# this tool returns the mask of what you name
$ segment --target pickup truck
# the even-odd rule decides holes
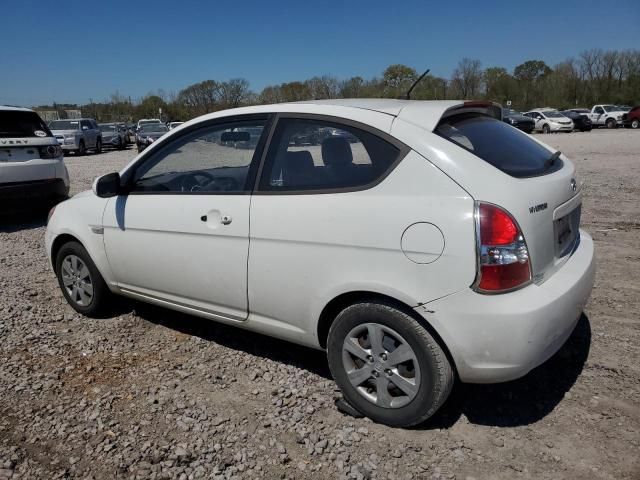
[[[616,128],[623,123],[623,115],[627,112],[619,107],[619,106],[607,104],[593,106],[588,116],[592,123],[593,127],[604,126],[611,129]]]

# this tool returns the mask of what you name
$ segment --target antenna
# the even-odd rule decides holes
[[[400,97],[410,101],[410,96],[412,91],[417,85],[430,71],[430,69],[427,69],[423,74],[418,77],[408,90],[405,96],[406,97]]]

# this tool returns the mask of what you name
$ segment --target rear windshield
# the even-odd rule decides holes
[[[562,167],[562,161],[558,159],[554,161],[550,160],[553,154],[525,134],[507,124],[492,117],[474,114],[461,114],[442,119],[436,129],[435,133],[463,148],[507,174],[517,178],[529,177],[543,175],[557,170]]]
[[[0,138],[48,137],[53,136],[37,113],[25,111],[16,111],[0,110]]]

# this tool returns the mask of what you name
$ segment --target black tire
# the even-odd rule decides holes
[[[630,126],[632,129],[636,129],[640,128],[640,119],[636,119],[638,118],[631,120]]]
[[[77,151],[77,154],[81,156],[84,156],[86,153],[86,148],[85,144],[83,140],[82,139],[79,143],[79,147]]]
[[[83,315],[90,317],[100,317],[108,312],[108,307],[111,302],[113,295],[107,286],[103,278],[84,247],[79,243],[75,241],[70,241],[62,246],[58,252],[55,259],[55,270],[59,285],[65,298],[72,308]],[[63,262],[70,256],[74,256],[80,258],[89,271],[89,278],[93,293],[90,301],[85,305],[81,305],[76,299],[72,298],[70,293],[65,286],[63,276]]]
[[[544,124],[542,128],[542,132],[545,134],[549,134],[550,132],[550,128],[548,124]]]
[[[343,310],[336,318],[329,331],[327,345],[328,363],[333,376],[347,401],[359,411],[376,422],[397,427],[407,427],[421,423],[433,415],[447,399],[453,386],[455,378],[453,369],[442,347],[416,319],[392,305],[383,302],[374,301],[354,304]],[[400,335],[412,350],[418,365],[421,379],[414,397],[406,405],[395,407],[382,407],[369,400],[354,387],[349,379],[343,360],[343,345],[350,332],[365,324],[374,324],[393,331]],[[373,376],[374,370],[383,371],[371,362]],[[362,368],[369,368],[364,360]],[[390,357],[394,350],[389,351],[385,349]],[[372,377],[365,382],[376,380]],[[385,331],[385,341],[388,335]]]
[[[96,141],[96,145],[94,150],[96,154],[98,154],[102,153],[102,142],[101,138],[98,138]]]
[[[119,137],[117,148],[119,150],[123,150],[125,148],[125,144],[122,139],[123,138]]]
[[[610,118],[606,120],[605,124],[607,129],[612,129],[616,128],[617,125],[615,120],[611,118]]]

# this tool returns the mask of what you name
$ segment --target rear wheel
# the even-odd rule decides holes
[[[110,299],[111,293],[85,248],[78,242],[72,241],[63,245],[57,253],[55,261],[55,269],[60,287],[68,303],[78,312],[90,317],[97,316],[105,312]]]
[[[102,151],[102,141],[99,137],[96,141],[95,152],[96,154],[100,154]]]
[[[632,129],[636,129],[640,128],[640,119],[633,119],[630,125]]]
[[[549,134],[550,132],[550,126],[548,124],[544,124],[542,128],[542,132],[545,134]]]
[[[352,304],[339,314],[330,328],[327,345],[328,361],[333,377],[350,404],[374,421],[388,425],[405,427],[421,423],[435,413],[448,397],[454,382],[453,370],[443,350],[435,339],[413,317],[389,304],[378,302]]]
[[[605,124],[607,129],[612,129],[616,128],[616,122],[614,119],[610,118],[608,119],[607,119]]]

